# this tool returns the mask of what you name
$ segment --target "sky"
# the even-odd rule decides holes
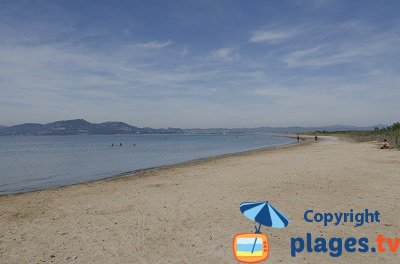
[[[239,0],[235,1],[211,0],[82,1],[37,0],[33,1],[0,0],[0,125],[10,125],[28,122],[46,123],[57,120],[83,118],[91,122],[122,121],[136,126],[196,128],[225,127],[292,126],[318,126],[338,124],[366,125],[389,124],[399,120],[400,72],[400,1],[373,1],[293,0],[289,1]]]

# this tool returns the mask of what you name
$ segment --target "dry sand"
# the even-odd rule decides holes
[[[332,258],[328,254],[303,252],[293,259],[290,254],[290,237],[304,237],[308,231],[315,236],[322,235],[326,238],[337,236],[344,237],[367,237],[372,241],[378,232],[390,237],[399,237],[400,161],[400,152],[395,150],[378,150],[375,143],[351,143],[333,138],[327,138],[316,143],[308,143],[276,149],[259,151],[228,157],[218,158],[144,172],[125,177],[56,189],[4,197],[0,197],[0,263],[215,263],[236,263],[231,250],[232,237],[237,232],[254,232],[254,224],[239,212],[239,203],[245,201],[268,200],[291,218],[291,223],[287,229],[262,228],[270,237],[270,256],[266,263],[400,263],[399,253],[344,253],[340,258]],[[352,224],[324,227],[320,224],[305,223],[303,213],[308,209],[335,212],[362,211],[366,208],[381,211],[381,223],[371,223],[355,228]]]

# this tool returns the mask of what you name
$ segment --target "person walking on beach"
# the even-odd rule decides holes
[[[297,134],[297,142],[301,141],[300,140],[299,134]]]
[[[318,139],[318,136],[316,134],[315,136],[315,141],[319,140]]]

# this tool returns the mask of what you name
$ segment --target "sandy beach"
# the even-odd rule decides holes
[[[399,237],[400,161],[400,152],[396,150],[379,150],[376,143],[353,143],[331,137],[327,137],[317,142],[309,142],[268,150],[262,150],[151,170],[123,177],[44,191],[0,197],[0,263],[236,263],[232,253],[232,239],[235,233],[254,232],[254,223],[242,215],[239,209],[240,202],[268,200],[288,216],[292,223],[285,229],[262,228],[270,238],[270,256],[266,263],[400,263],[399,253],[353,253],[343,252],[342,256],[334,258],[327,253],[308,253],[304,251],[295,257],[290,254],[290,238],[305,237],[306,233],[327,238],[336,237],[366,237],[370,239],[370,245],[374,245],[376,236],[380,233],[388,237]],[[379,210],[381,223],[367,223],[359,227],[354,227],[354,223],[345,223],[338,226],[306,222],[303,217],[305,211],[311,209],[317,212],[362,212],[367,208],[371,211]]]

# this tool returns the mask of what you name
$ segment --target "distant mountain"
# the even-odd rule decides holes
[[[122,122],[107,122],[98,124],[92,123],[82,119],[76,119],[74,120],[58,121],[46,124],[27,123],[4,128],[0,130],[0,135],[71,135],[88,134],[92,135],[107,134],[109,135],[114,134],[182,134],[184,130],[176,128],[159,129],[149,128],[141,128],[129,125]]]
[[[241,133],[299,133],[319,131],[353,131],[372,130],[376,127],[382,128],[383,125],[370,126],[366,127],[359,127],[347,125],[336,125],[321,127],[303,127],[299,126],[283,127],[269,127],[247,128],[234,128],[230,129],[224,128],[215,128],[203,129],[197,128],[191,129],[169,128],[154,129],[149,127],[141,128],[121,122],[106,122],[98,124],[92,123],[82,119],[59,121],[46,124],[28,123],[7,127],[0,128],[0,136],[11,135],[76,135],[83,134],[96,135],[105,134],[109,135],[116,134],[218,134]]]
[[[233,128],[231,129],[221,128],[199,129],[201,128],[189,129],[184,129],[184,132],[188,134],[215,134],[238,133],[299,133],[319,131],[359,131],[374,130],[375,126],[360,127],[348,125],[330,125],[332,126],[316,127],[303,127],[299,126],[283,127],[269,127],[247,128]],[[382,125],[377,125],[378,127],[382,127]]]

